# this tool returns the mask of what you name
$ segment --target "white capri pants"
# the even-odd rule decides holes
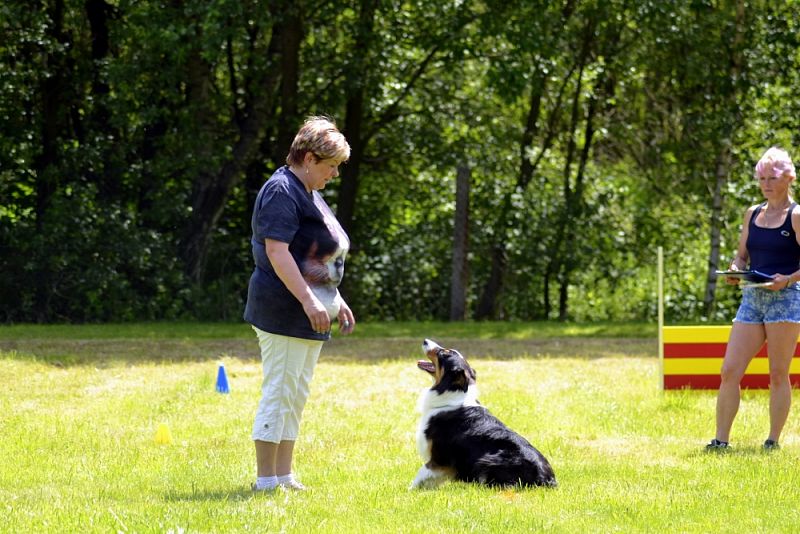
[[[296,441],[302,414],[310,389],[310,383],[324,341],[302,339],[269,333],[253,327],[257,335],[261,352],[263,377],[260,400],[254,422],[252,437],[255,440],[276,443],[283,441]]]

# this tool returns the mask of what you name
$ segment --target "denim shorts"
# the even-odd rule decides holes
[[[743,296],[734,321],[749,324],[759,324],[781,322],[800,323],[800,288],[797,283],[789,287],[778,291],[755,287],[742,289]]]

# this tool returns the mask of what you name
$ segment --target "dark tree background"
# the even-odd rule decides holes
[[[354,242],[342,291],[361,319],[644,319],[655,315],[655,249],[663,245],[667,260],[667,315],[672,321],[728,318],[738,296],[730,288],[716,288],[713,271],[733,253],[744,208],[759,199],[751,168],[764,149],[779,144],[793,153],[799,144],[798,47],[800,4],[759,1],[569,0],[558,1],[322,0],[5,0],[0,13],[0,322],[109,321],[168,319],[239,320],[251,268],[249,217],[257,189],[283,161],[295,132],[307,114],[327,114],[335,119],[352,145],[351,159],[324,193]]]

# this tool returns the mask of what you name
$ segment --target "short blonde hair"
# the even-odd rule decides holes
[[[302,163],[306,153],[311,152],[317,160],[334,159],[340,163],[348,160],[350,155],[350,147],[344,136],[338,129],[333,119],[325,116],[310,116],[304,122],[294,139],[286,159],[287,164],[292,165]]]
[[[787,173],[794,178],[796,178],[795,167],[787,151],[773,146],[764,153],[756,165],[754,174],[756,178],[761,177],[780,177]]]

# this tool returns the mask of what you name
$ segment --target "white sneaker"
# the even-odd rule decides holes
[[[293,477],[292,476],[289,480],[285,481],[279,482],[279,486],[283,487],[283,488],[288,490],[303,491],[308,490],[305,486]]]
[[[259,492],[265,492],[270,493],[275,491],[278,487],[279,486],[276,486],[272,488],[258,488],[256,484],[257,483],[252,483],[251,486],[251,491],[258,493]]]

